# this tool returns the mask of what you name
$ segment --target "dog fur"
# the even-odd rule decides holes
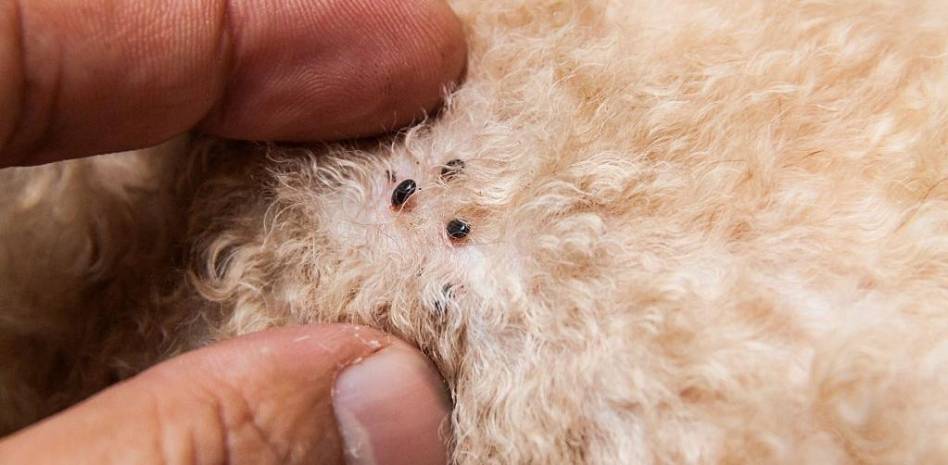
[[[436,117],[384,141],[297,148],[184,139],[132,156],[114,156],[4,172],[0,246],[0,345],[4,369],[0,374],[0,421],[12,429],[182,350],[273,326],[311,322],[353,322],[382,328],[418,345],[434,359],[453,392],[454,461],[459,464],[948,464],[948,122],[948,2],[941,0],[589,0],[459,0],[453,3],[466,25],[471,49],[468,77]],[[401,210],[390,207],[395,184],[410,177],[421,188]],[[459,217],[473,225],[470,237],[457,241],[445,236],[445,223]],[[441,168],[455,158],[467,165],[455,179],[441,179]]]

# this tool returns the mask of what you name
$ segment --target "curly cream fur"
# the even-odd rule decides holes
[[[467,25],[472,52],[468,77],[437,117],[379,144],[333,145],[311,150],[203,141],[191,144],[206,167],[149,180],[153,188],[195,177],[197,187],[171,189],[151,202],[188,202],[188,223],[179,231],[174,220],[151,222],[174,243],[186,244],[187,277],[176,273],[173,258],[124,264],[110,258],[104,287],[115,295],[97,308],[134,305],[142,311],[109,338],[145,339],[151,359],[115,343],[92,358],[125,374],[177,351],[266,327],[314,321],[350,321],[383,328],[414,342],[434,359],[453,391],[456,463],[727,464],[921,464],[948,462],[948,311],[948,2],[941,0],[650,1],[458,0],[454,5]],[[74,273],[44,299],[22,300],[38,285],[21,270],[56,270],[51,261],[89,264],[52,255],[48,264],[5,258],[0,275],[18,285],[1,291],[4,333],[15,333],[31,323],[51,335],[84,317],[64,312],[47,321],[29,316],[91,299],[69,294],[85,277]],[[158,160],[144,155],[135,161],[105,159],[8,175],[25,189],[5,194],[21,204],[52,189],[40,179],[57,170],[76,172],[75,190],[97,186],[85,168]],[[12,257],[45,240],[74,255],[88,241],[52,241],[62,230],[35,222],[56,203],[2,211],[3,218],[32,218],[40,235],[4,236],[0,251]],[[125,240],[151,233],[114,220],[109,231],[69,236],[95,239],[99,250],[127,252]],[[389,171],[422,187],[405,209],[391,210]],[[443,226],[455,216],[470,220],[474,232],[462,243],[447,239]],[[138,202],[128,190],[92,191],[80,194],[85,201]],[[157,275],[170,276],[171,289],[129,290],[127,282]],[[439,178],[441,167],[452,158],[466,161],[464,173],[447,183]],[[0,402],[26,402],[11,378],[0,389]],[[74,224],[98,224],[95,214]]]

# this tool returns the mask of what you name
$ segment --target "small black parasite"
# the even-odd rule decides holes
[[[441,170],[441,179],[445,181],[449,181],[453,179],[458,176],[465,166],[465,161],[458,159],[453,159],[455,160],[448,161]]]
[[[462,220],[458,219],[452,219],[447,225],[446,229],[447,233],[450,238],[458,240],[463,239],[469,235],[471,231],[471,226],[466,222]]]
[[[395,172],[391,170],[386,170],[386,174],[389,181],[393,183],[397,181],[397,177]]]
[[[442,295],[447,299],[453,299],[455,295],[455,285],[450,283],[446,284],[442,287]]]
[[[455,296],[454,284],[446,284],[441,287],[441,297],[434,302],[435,310],[439,316],[444,316],[444,315]]]
[[[435,309],[439,314],[443,314],[447,310],[450,300],[452,300],[454,296],[453,284],[446,284],[442,287],[441,298],[434,302]]]
[[[400,207],[414,194],[417,189],[417,186],[414,180],[410,179],[406,179],[396,186],[392,194],[391,200],[393,207]]]

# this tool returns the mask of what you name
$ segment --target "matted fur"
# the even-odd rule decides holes
[[[170,155],[110,158],[5,173],[4,229],[0,243],[4,348],[47,343],[51,354],[69,345],[51,334],[81,335],[85,356],[71,374],[86,391],[180,350],[272,326],[314,321],[350,321],[383,328],[419,345],[436,361],[454,393],[455,461],[460,464],[586,463],[591,464],[873,464],[948,463],[948,181],[948,1],[677,1],[458,0],[454,5],[467,25],[471,49],[469,75],[438,116],[382,144],[330,146],[312,150],[198,141],[190,145],[198,165],[184,174]],[[21,368],[2,372],[3,420],[13,425],[30,418],[30,407],[57,390],[40,382],[17,384],[18,379],[47,378],[54,361],[30,365],[21,353],[5,352],[4,362]],[[422,188],[404,210],[390,209],[391,190],[408,177]],[[474,229],[466,240],[452,243],[443,232],[447,221],[466,218]],[[119,189],[95,174],[128,166],[124,175],[145,187]],[[462,175],[446,183],[440,168],[452,158],[466,161]],[[49,222],[49,211],[66,207],[73,221]],[[68,189],[42,179],[69,174]],[[88,320],[109,322],[80,332]],[[101,317],[122,307],[124,318]]]

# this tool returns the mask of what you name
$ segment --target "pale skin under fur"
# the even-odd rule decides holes
[[[948,1],[495,1],[459,0],[454,5],[467,26],[471,50],[468,77],[438,116],[383,143],[300,149],[181,140],[137,157],[107,157],[30,170],[4,171],[0,263],[1,420],[10,429],[181,350],[272,326],[309,322],[356,322],[389,330],[424,349],[438,365],[454,393],[454,460],[460,464],[910,464],[948,463],[948,147]],[[401,210],[390,208],[391,189],[408,177],[421,188]],[[470,237],[452,242],[443,229],[452,218],[465,218],[473,227]],[[440,180],[441,167],[456,158],[467,164],[455,180]],[[191,167],[178,161],[190,150]]]

